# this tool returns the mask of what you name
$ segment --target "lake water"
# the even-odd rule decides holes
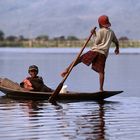
[[[62,140],[134,140],[140,140],[140,88],[139,71],[140,67],[139,63],[140,57],[140,49],[121,49],[122,54],[117,56],[112,53],[112,50],[107,60],[106,69],[105,90],[125,90],[122,94],[106,99],[107,100],[101,103],[92,101],[84,102],[58,102],[58,106],[51,105],[47,100],[41,101],[36,101],[16,100],[5,98],[4,94],[0,91],[0,140],[55,140],[57,139]],[[0,48],[0,77],[6,77],[19,83],[26,77],[28,76],[27,69],[28,71],[28,66],[34,64],[39,66],[39,75],[43,77],[46,84],[55,89],[62,79],[60,76],[61,71],[75,58],[80,49],[24,49],[16,48],[12,49],[8,48]],[[99,87],[98,80],[98,74],[85,65],[81,64],[74,68],[65,83],[68,87],[68,90],[92,92],[97,91]]]

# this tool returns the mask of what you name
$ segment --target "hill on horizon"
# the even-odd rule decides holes
[[[0,29],[4,32],[6,36],[11,35],[15,35],[17,36],[22,35],[26,37],[32,38],[41,35],[47,35],[51,37],[61,36],[62,35],[66,36],[73,35],[79,38],[84,38],[88,36],[91,30],[94,26],[98,26],[97,20],[100,15],[105,14],[109,16],[112,24],[112,28],[115,32],[118,37],[126,36],[131,39],[140,39],[140,30],[139,26],[140,20],[139,16],[140,6],[140,1],[138,0],[132,1],[134,0],[126,0],[128,1],[120,0],[116,1],[112,0],[105,0],[101,1],[95,0],[93,1],[89,0],[83,1],[85,0],[60,0],[62,1],[54,0],[1,0],[0,3],[1,6],[0,11]]]

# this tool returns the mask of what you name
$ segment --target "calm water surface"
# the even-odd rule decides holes
[[[106,66],[106,72],[105,89],[110,90],[124,90],[124,93],[110,98],[103,102],[58,102],[57,106],[50,104],[47,100],[41,101],[37,101],[15,100],[6,98],[2,92],[0,92],[0,140],[55,140],[57,139],[62,140],[133,140],[140,140],[140,100],[139,71],[140,67],[139,65],[140,53],[124,53],[116,57],[114,54],[110,54]],[[75,57],[76,53],[65,50],[61,51],[59,50],[51,51],[48,49],[0,49],[0,77],[6,77],[18,82],[22,81],[28,74],[27,71],[29,65],[34,64],[38,65],[40,69],[39,75],[44,76],[44,82],[48,84],[50,87],[55,88],[59,83],[62,80],[59,74]],[[74,69],[66,81],[69,90],[80,91],[98,91],[98,75],[89,68],[81,64]]]

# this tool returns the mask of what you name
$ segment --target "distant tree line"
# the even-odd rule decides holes
[[[47,35],[40,35],[34,38],[26,38],[22,35],[16,36],[12,35],[8,36],[5,36],[5,34],[1,29],[0,32],[0,47],[32,47],[80,47],[84,44],[85,40],[86,39],[80,39],[75,36],[71,35],[72,36],[67,36],[67,37],[62,35],[62,36],[51,38]],[[120,47],[126,48],[127,47],[140,47],[140,40],[131,40],[127,37],[125,36],[119,37]],[[91,46],[93,45],[93,41],[91,40],[88,45]],[[113,44],[112,47],[114,47]]]
[[[0,41],[3,41],[5,36],[3,31],[0,30]]]
[[[36,37],[33,39],[38,41],[42,40],[40,41],[56,40],[65,41],[66,40],[70,40],[74,41],[75,40],[79,40],[79,38],[75,36],[71,36],[73,35],[69,36],[65,37],[66,36],[53,37],[55,38],[50,39],[48,35],[40,35]],[[3,40],[12,41],[26,41],[31,40],[29,38],[25,38],[23,35],[17,36],[19,37],[12,35],[5,37],[5,33],[1,30],[0,31],[0,41],[5,41]],[[125,36],[123,36],[118,39],[121,41],[129,40],[129,38]]]
[[[33,39],[39,41],[40,40],[44,41],[53,40],[58,40],[62,41],[67,40],[78,40],[80,39],[75,36],[69,36],[67,37],[63,36],[55,37],[51,39],[50,39],[48,35],[40,35],[36,37]],[[3,40],[12,41],[26,41],[31,39],[27,38],[26,39],[23,35],[17,36],[19,37],[12,35],[5,37],[5,33],[1,30],[0,31],[0,41],[5,41]]]

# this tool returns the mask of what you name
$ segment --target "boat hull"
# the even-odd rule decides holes
[[[5,78],[4,79],[0,78],[0,91],[2,92],[8,97],[16,99],[21,99],[38,100],[48,100],[49,98],[53,93],[54,92],[38,92],[28,91],[20,87],[18,83],[16,83],[9,79]],[[109,97],[122,93],[124,91],[112,91],[96,92],[91,93],[83,92],[75,92],[69,91],[66,93],[59,93],[57,97],[57,100],[70,100],[70,101],[74,100],[79,101],[96,100],[103,100]]]
[[[57,100],[75,100],[79,101],[96,100],[103,100],[112,96],[122,93],[124,91],[111,91],[97,92],[91,93],[81,92],[83,93],[79,92],[70,92],[70,91],[66,93],[60,93],[57,98]],[[21,91],[12,89],[5,87],[0,86],[0,91],[1,91],[8,97],[16,99],[21,99],[38,100],[48,100],[52,93],[53,92],[37,92],[25,91]]]

